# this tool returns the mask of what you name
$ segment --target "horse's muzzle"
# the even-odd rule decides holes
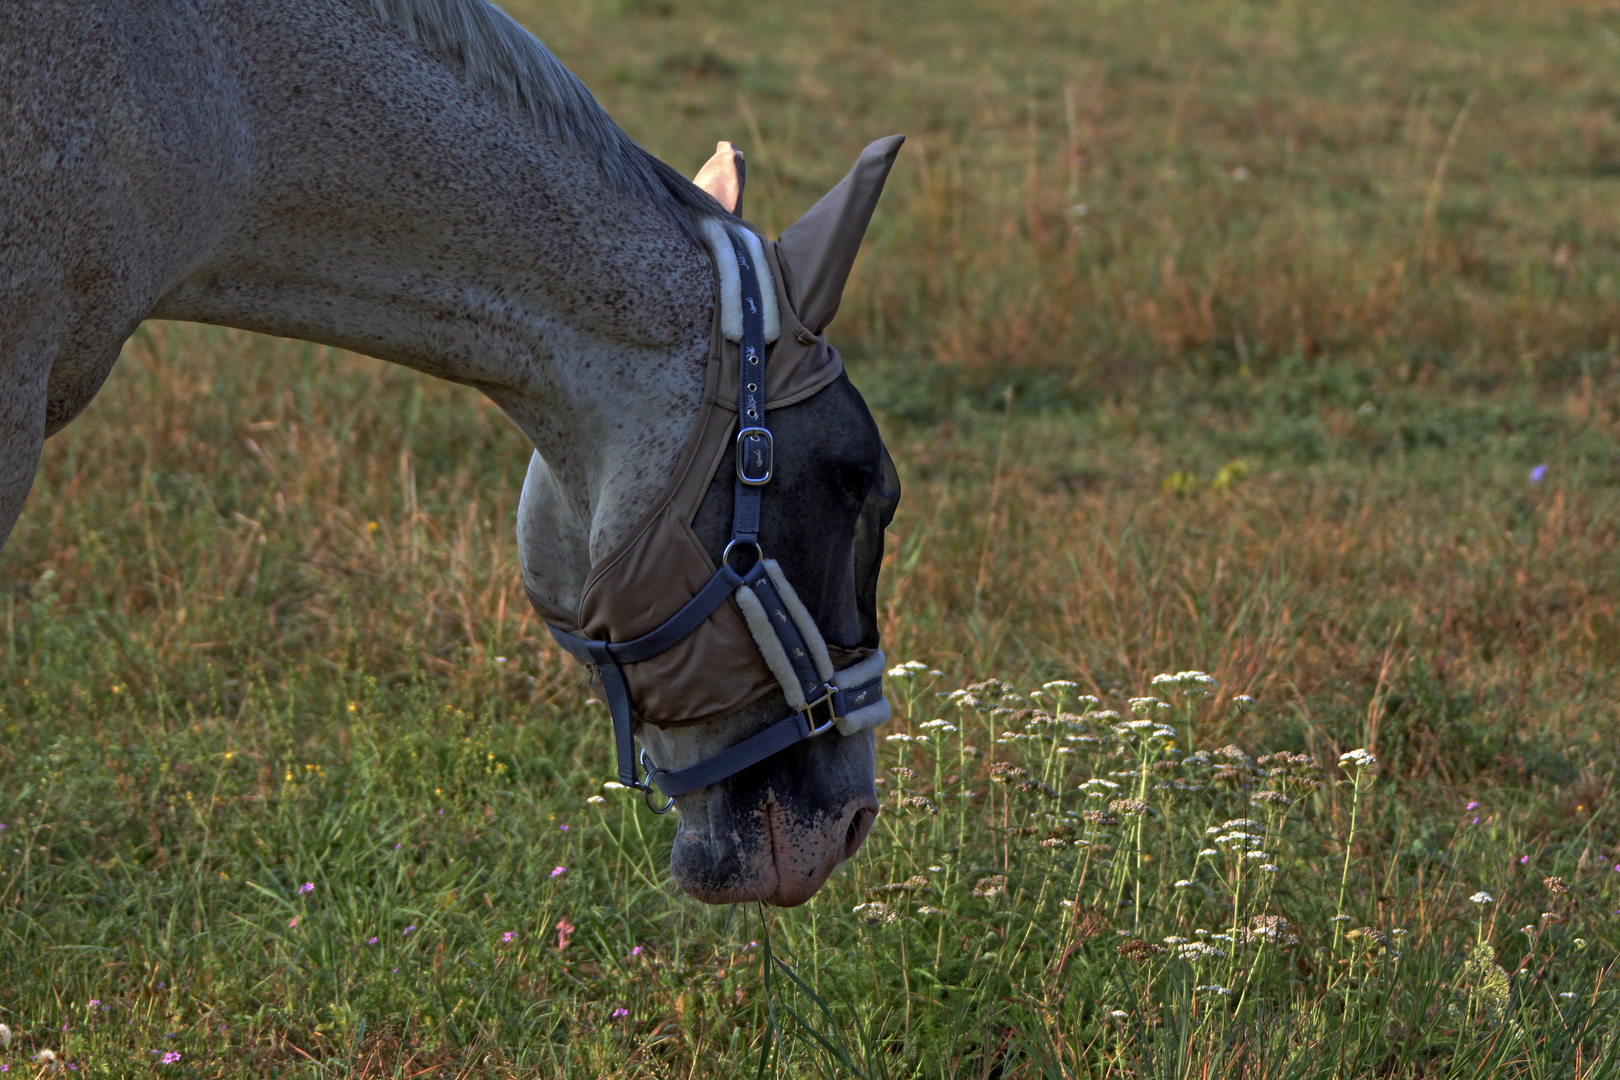
[[[725,781],[677,799],[681,822],[671,853],[671,871],[678,884],[695,898],[712,904],[759,901],[785,907],[803,904],[819,890],[836,867],[859,851],[878,813],[873,777],[874,738],[869,730],[855,736],[807,741]]]

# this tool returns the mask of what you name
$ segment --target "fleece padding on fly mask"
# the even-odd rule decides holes
[[[740,283],[729,241],[716,221],[718,292],[704,397],[692,434],[663,497],[619,545],[591,568],[576,612],[536,596],[529,597],[543,618],[563,631],[596,640],[626,642],[658,628],[711,580],[717,568],[690,527],[711,481],[726,458],[736,429],[741,328]],[[843,371],[841,359],[821,333],[836,312],[843,287],[903,136],[892,136],[869,145],[849,174],[774,244],[744,230],[744,243],[762,281],[768,341],[774,308],[776,340],[769,348],[764,390],[767,411],[798,403],[830,385]],[[720,605],[698,629],[660,654],[623,666],[636,720],[677,727],[727,716],[794,680],[780,680],[767,658],[774,635],[751,633],[739,595]],[[796,596],[793,618],[816,632],[800,636],[821,644],[836,684],[846,688],[861,685],[847,680],[882,655],[870,649],[828,649]],[[839,725],[849,733],[887,718],[887,702],[855,709]]]

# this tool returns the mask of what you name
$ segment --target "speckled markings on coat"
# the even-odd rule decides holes
[[[699,401],[712,313],[713,267],[693,236],[693,215],[717,208],[699,191],[635,146],[545,49],[496,9],[475,0],[34,0],[0,5],[0,544],[21,512],[43,439],[76,417],[104,382],[124,340],[144,317],[216,323],[347,347],[484,390],[534,443],[556,499],[546,554],[525,560],[530,585],[571,603],[592,553],[612,547],[658,494],[681,449]]]
[[[698,237],[701,216],[725,213],[710,197],[634,146],[542,45],[483,0],[0,0],[0,546],[21,514],[45,437],[72,421],[102,386],[126,338],[146,317],[208,322],[346,347],[479,389],[502,408],[535,448],[518,511],[524,584],[538,596],[575,608],[593,560],[618,545],[662,494],[699,412],[714,313],[715,269]],[[876,809],[871,732],[803,742],[742,774],[684,796],[672,867],[686,890],[711,902],[803,903],[863,841]],[[766,704],[692,728],[642,732],[670,768],[734,744],[771,721]],[[808,568],[853,565],[850,536],[825,525],[836,491],[821,505],[774,506]],[[830,629],[863,637],[851,575],[827,575],[815,603]],[[820,408],[840,409],[845,439],[881,448],[864,405],[844,383]],[[836,459],[840,443],[821,430],[799,441],[824,452],[819,484],[850,473]],[[880,539],[864,600],[872,605]]]

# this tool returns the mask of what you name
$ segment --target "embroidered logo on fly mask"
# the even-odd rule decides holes
[[[704,397],[691,437],[662,500],[622,544],[591,569],[578,613],[529,595],[559,645],[592,667],[613,717],[620,783],[650,793],[652,784],[670,798],[720,781],[794,744],[830,732],[850,736],[885,722],[891,712],[880,685],[886,660],[878,649],[837,650],[847,665],[837,669],[827,642],[782,570],[759,542],[760,502],[769,490],[776,458],[767,412],[802,401],[831,385],[842,372],[842,361],[820,333],[834,313],[860,241],[903,137],[894,136],[869,146],[851,173],[774,244],[739,226],[708,219],[703,228],[718,270],[718,302]],[[775,688],[780,690],[792,714],[723,752],[681,770],[662,769],[642,754],[648,780],[640,779],[632,731],[636,719],[667,726],[730,716]],[[690,529],[703,495],[731,446],[735,447],[731,535],[717,568]]]

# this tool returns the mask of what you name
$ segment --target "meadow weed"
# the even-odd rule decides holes
[[[14,1075],[1058,1078],[1619,1077],[1614,969],[1620,896],[1614,701],[1620,697],[1619,315],[1619,121],[1611,77],[1620,19],[1602,4],[1043,3],[739,5],[701,1],[510,3],[639,140],[690,173],[722,137],[749,153],[748,217],[774,233],[838,179],[865,141],[898,129],[909,137],[832,334],[880,422],[906,489],[885,561],[878,611],[897,715],[877,738],[882,811],[864,849],[803,909],[704,908],[675,891],[665,866],[674,825],[613,781],[607,717],[523,600],[511,533],[529,448],[477,395],[334,349],[209,327],[144,324],[87,414],[48,444],[30,503],[0,563],[0,1068]]]

